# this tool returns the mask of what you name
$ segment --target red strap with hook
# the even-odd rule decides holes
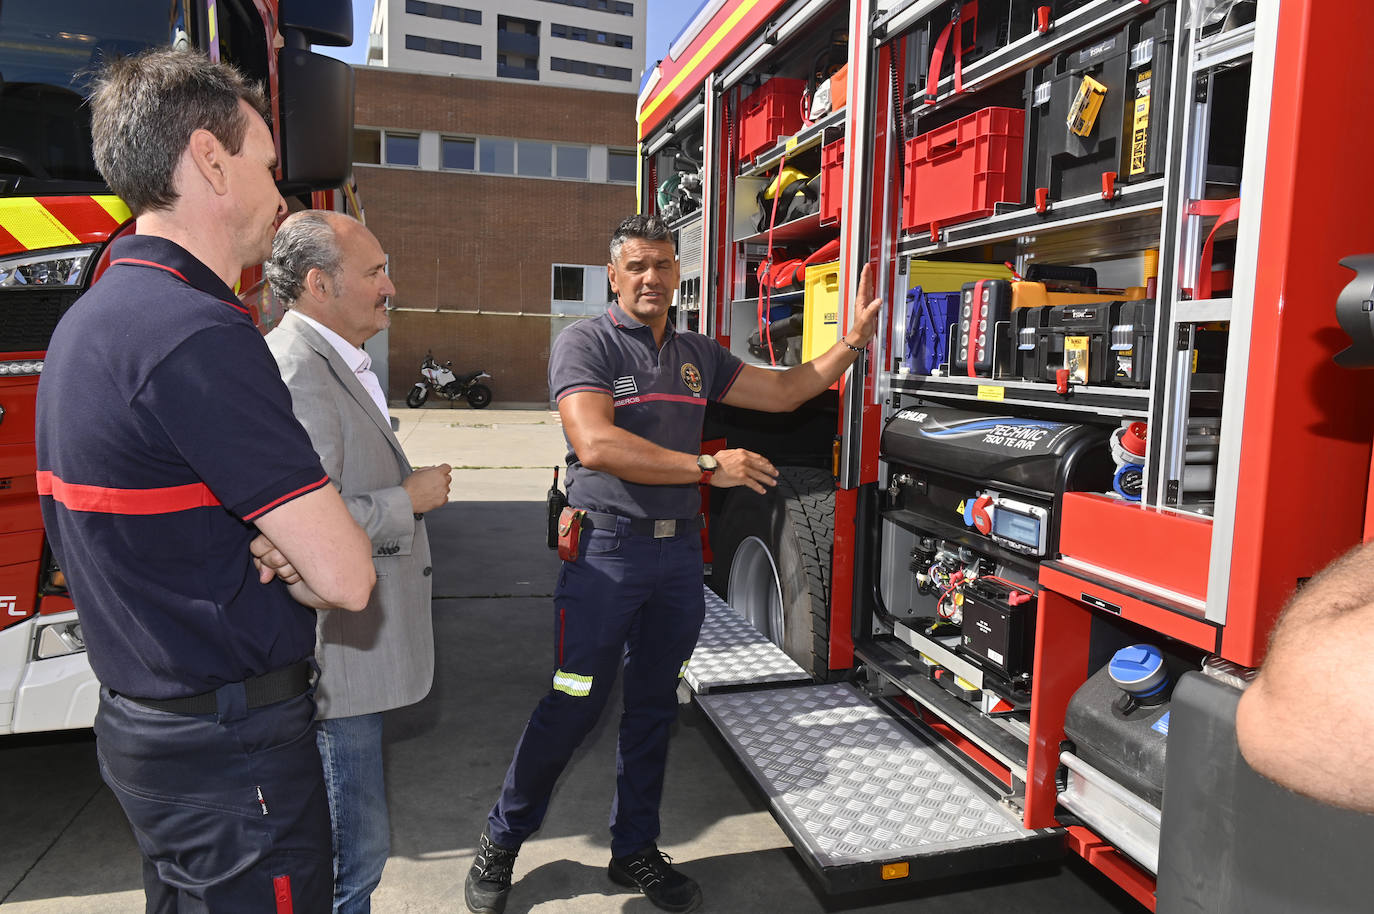
[[[1196,300],[1212,299],[1213,274],[1212,267],[1216,232],[1224,225],[1238,220],[1241,198],[1220,200],[1204,200],[1194,201],[1189,204],[1188,211],[1190,215],[1209,216],[1218,216],[1217,221],[1203,244],[1194,294]]]
[[[963,37],[956,33],[965,19],[971,17],[976,19],[978,11],[976,0],[954,6],[950,21],[941,32],[933,47],[927,81],[925,104],[932,104],[938,95],[938,86],[946,49],[953,40],[954,74],[954,88],[956,93],[963,93],[962,58]]]

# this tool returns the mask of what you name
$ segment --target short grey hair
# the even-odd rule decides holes
[[[240,153],[250,121],[238,102],[245,101],[267,122],[270,112],[263,90],[230,64],[213,62],[202,52],[164,48],[107,61],[97,75],[91,97],[93,152],[96,167],[113,192],[122,198],[136,217],[147,211],[169,209],[179,197],[174,185],[176,169],[195,129],[208,129],[232,156]]]
[[[319,210],[306,210],[291,215],[279,228],[273,241],[271,258],[264,264],[264,275],[275,297],[288,306],[296,302],[304,290],[306,278],[311,269],[319,268],[337,283],[342,274],[342,253],[334,220],[352,218],[342,214]]]
[[[612,263],[616,262],[624,242],[629,239],[638,239],[651,242],[664,242],[673,243],[672,234],[667,225],[660,216],[637,214],[623,220],[612,235],[609,246],[610,259]]]

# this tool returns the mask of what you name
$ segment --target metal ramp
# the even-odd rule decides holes
[[[705,592],[706,612],[698,642],[683,678],[697,695],[747,686],[784,683],[811,682],[811,677],[784,652],[770,641],[707,586]]]
[[[708,588],[705,624],[685,676],[698,704],[768,798],[773,815],[829,891],[837,893],[1063,858],[1066,849],[1063,830],[1025,830],[1015,809],[1003,803],[993,787],[971,775],[939,742],[905,726],[857,687],[847,684],[813,685],[804,671]]]

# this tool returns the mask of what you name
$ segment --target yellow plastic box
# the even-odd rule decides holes
[[[809,267],[806,273],[804,301],[803,360],[809,360],[823,353],[837,342],[841,331],[838,324],[839,310],[838,261]],[[927,292],[958,292],[964,283],[984,279],[1011,279],[1011,270],[1000,264],[912,260],[909,265],[909,287],[920,286]]]

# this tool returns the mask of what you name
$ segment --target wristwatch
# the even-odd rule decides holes
[[[713,455],[703,454],[697,457],[696,462],[698,466],[703,472],[698,482],[699,485],[709,485],[713,474],[719,465],[717,460]]]

